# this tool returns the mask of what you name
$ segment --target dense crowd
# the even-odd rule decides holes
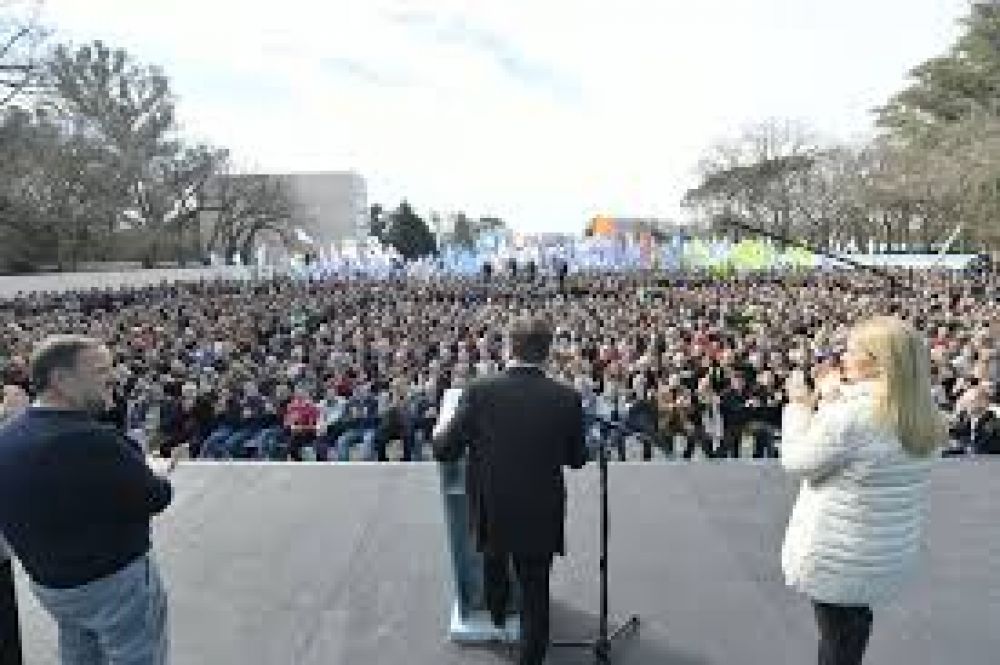
[[[656,456],[775,457],[785,380],[796,367],[818,374],[836,364],[849,325],[873,314],[897,312],[923,329],[931,345],[935,396],[951,418],[956,446],[973,439],[978,452],[991,452],[989,439],[970,433],[980,414],[1000,405],[1000,274],[953,275],[940,272],[908,273],[891,286],[882,276],[854,271],[723,277],[647,272],[625,275],[575,274],[559,278],[459,277],[424,280],[223,281],[26,295],[0,302],[0,349],[5,409],[13,409],[31,393],[27,359],[35,342],[53,333],[82,333],[107,341],[116,358],[116,399],[107,417],[151,449],[164,454],[185,443],[196,457],[220,459],[423,459],[444,390],[502,369],[507,359],[504,332],[513,316],[529,311],[550,317],[556,331],[549,372],[576,387],[583,396],[592,443],[608,439],[623,460],[631,449],[646,459]],[[624,436],[629,429],[646,436]]]

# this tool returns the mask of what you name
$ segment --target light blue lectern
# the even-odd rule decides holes
[[[469,530],[469,506],[465,489],[466,460],[438,464],[452,574],[454,598],[451,613],[449,636],[452,641],[464,643],[493,642],[517,642],[520,637],[520,623],[521,591],[512,570],[509,576],[512,586],[510,611],[505,627],[501,629],[495,628],[485,602],[482,554],[476,552]]]

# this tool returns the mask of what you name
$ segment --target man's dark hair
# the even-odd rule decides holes
[[[530,315],[520,317],[515,320],[510,330],[511,348],[514,359],[525,363],[538,364],[545,362],[548,357],[553,337],[552,327],[544,317]]]
[[[47,338],[37,345],[32,354],[30,362],[30,378],[33,391],[37,394],[41,393],[49,389],[53,372],[57,370],[71,370],[76,368],[79,356],[82,351],[99,346],[99,342],[93,338],[77,335],[55,335]]]

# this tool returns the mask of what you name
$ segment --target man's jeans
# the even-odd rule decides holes
[[[403,461],[422,461],[424,456],[425,432],[421,429],[409,427],[404,436],[403,441]]]
[[[168,661],[168,614],[166,594],[154,556],[150,553],[137,559],[118,572],[76,588],[66,589],[51,589],[32,584],[33,592],[58,625],[61,665],[166,665]]]

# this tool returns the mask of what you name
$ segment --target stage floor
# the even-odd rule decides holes
[[[510,651],[501,647],[458,647],[444,639],[452,600],[437,472],[433,464],[257,465],[236,463],[183,465],[175,475],[176,501],[156,526],[155,546],[170,593],[174,665],[487,664],[512,662]],[[816,633],[808,601],[783,586],[779,565],[781,540],[795,487],[773,462],[661,463],[613,464],[610,474],[612,516],[610,562],[612,620],[636,611],[643,620],[640,636],[616,647],[614,661],[621,664],[730,665],[791,665],[815,662]],[[876,612],[868,662],[914,665],[984,665],[996,661],[1000,620],[1000,524],[996,509],[1000,460],[948,460],[936,469],[926,571],[897,603]],[[598,491],[596,467],[570,474],[569,556],[557,560],[553,580],[553,638],[580,638],[597,631]],[[20,575],[18,579],[28,665],[56,664],[55,628],[31,597]],[[593,662],[588,653],[555,650],[548,661],[554,665]]]

